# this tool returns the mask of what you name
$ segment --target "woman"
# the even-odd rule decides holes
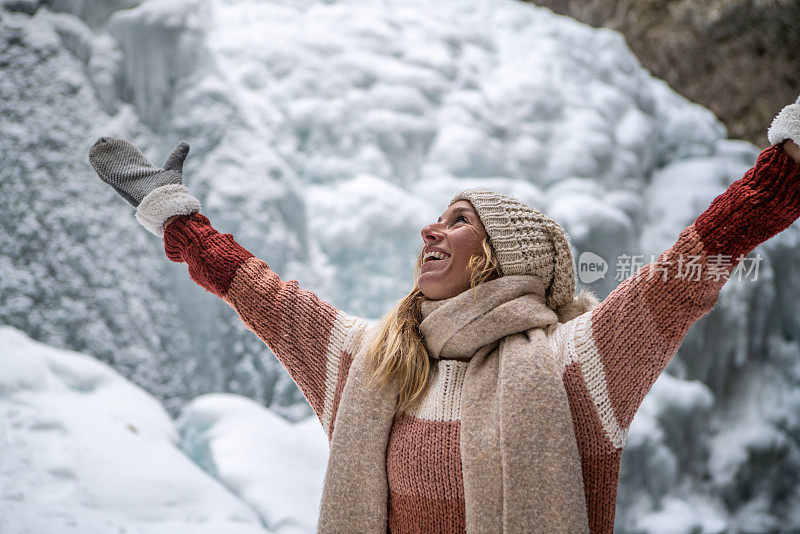
[[[575,296],[575,275],[567,236],[556,222],[518,200],[481,188],[458,193],[439,220],[421,230],[424,247],[416,265],[414,289],[375,325],[348,315],[291,281],[283,281],[263,262],[238,245],[229,234],[219,234],[199,212],[200,204],[180,182],[188,145],[182,142],[161,170],[153,167],[128,141],[101,137],[88,154],[99,176],[137,208],[136,217],[148,230],[162,237],[170,260],[187,263],[191,278],[232,305],[246,325],[269,345],[304,393],[329,436],[331,448],[319,518],[320,532],[570,532],[612,532],[620,461],[628,427],[643,398],[676,351],[691,325],[712,309],[731,270],[755,246],[788,227],[800,214],[800,102],[783,109],[769,128],[770,147],[762,152],[754,167],[716,199],[657,261],[642,268],[599,303],[588,292]],[[684,254],[701,256],[701,276],[679,277]]]

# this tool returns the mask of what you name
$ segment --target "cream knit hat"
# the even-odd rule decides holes
[[[540,277],[545,280],[546,294],[546,303],[552,310],[573,302],[575,289],[575,272],[568,237],[561,226],[552,219],[516,198],[496,193],[486,188],[476,188],[462,191],[451,200],[450,205],[460,200],[467,200],[472,203],[486,229],[490,242],[498,258],[501,275],[525,274]]]

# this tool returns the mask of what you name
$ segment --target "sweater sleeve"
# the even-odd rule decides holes
[[[221,298],[233,308],[246,326],[267,344],[301,390],[320,420],[330,440],[337,409],[352,360],[362,338],[368,322],[342,312],[310,291],[299,287],[296,280],[284,281],[262,261],[239,245],[230,234],[221,234],[211,226],[210,221],[200,213],[177,217],[164,231],[165,252],[171,261],[187,263],[190,276],[197,284]]]
[[[712,202],[693,224],[683,230],[674,245],[622,283],[592,310],[557,327],[550,338],[554,350],[563,356],[563,380],[571,410],[581,459],[591,533],[612,532],[620,462],[626,436],[634,415],[650,388],[676,352],[692,324],[711,311],[726,280],[756,246],[785,229],[800,216],[800,166],[777,145],[763,151],[752,168]]]
[[[595,410],[608,445],[621,448],[634,415],[650,388],[677,350],[692,324],[711,311],[724,284],[746,255],[758,245],[785,229],[800,216],[800,165],[793,161],[778,144],[762,151],[753,168],[715,199],[693,224],[683,230],[675,244],[660,255],[657,261],[646,265],[612,291],[596,308],[561,326],[557,335],[563,343],[566,386],[569,394]]]

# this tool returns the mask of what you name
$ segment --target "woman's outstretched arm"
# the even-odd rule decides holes
[[[699,319],[711,311],[726,280],[741,259],[761,243],[785,229],[800,216],[800,150],[795,142],[780,139],[760,154],[754,167],[716,198],[694,223],[682,231],[676,243],[653,263],[644,266],[617,287],[594,309],[557,327],[550,340],[556,352],[564,355],[563,380],[568,397],[580,453],[589,515],[593,520],[591,532],[612,532],[620,461],[626,436],[634,415],[647,393],[678,349],[690,327]],[[794,140],[800,140],[800,127],[798,123]]]
[[[635,413],[650,388],[679,347],[692,324],[711,311],[726,280],[744,257],[758,245],[785,229],[800,216],[800,164],[788,155],[782,146],[775,144],[761,153],[754,167],[716,198],[694,223],[682,231],[676,243],[660,255],[657,261],[644,266],[617,287],[594,309],[559,327],[556,337],[566,343],[565,382],[568,388],[585,396],[597,410],[603,433],[610,444],[620,448]]]
[[[89,159],[100,177],[136,208],[136,217],[151,233],[163,237],[166,254],[172,261],[186,263],[192,279],[207,290],[220,297],[237,311],[244,324],[268,345],[291,375],[322,422],[324,430],[330,438],[339,401],[353,356],[361,341],[367,322],[342,312],[310,291],[299,288],[297,281],[283,281],[262,261],[239,245],[230,234],[220,234],[200,212],[200,204],[182,184],[182,166],[189,149],[188,143],[182,143],[169,157],[163,169],[153,167],[135,147],[123,139],[102,138],[90,149]]]
[[[235,310],[245,325],[268,345],[291,375],[320,419],[330,439],[336,411],[353,356],[361,341],[367,322],[347,314],[320,298],[312,291],[300,288],[296,280],[284,281],[264,262],[239,245],[230,234],[221,234],[211,226],[210,221],[200,213],[178,216],[169,222],[164,232],[165,252],[170,260],[187,264],[190,277],[198,284],[221,298]]]

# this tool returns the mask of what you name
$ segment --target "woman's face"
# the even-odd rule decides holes
[[[422,252],[423,258],[418,284],[420,290],[429,300],[440,300],[455,296],[470,288],[470,278],[471,274],[467,268],[468,263],[472,256],[483,254],[482,242],[486,237],[486,231],[471,203],[466,200],[461,200],[448,207],[438,222],[426,226],[420,231],[425,245]],[[437,256],[431,256],[429,252],[438,252]]]

